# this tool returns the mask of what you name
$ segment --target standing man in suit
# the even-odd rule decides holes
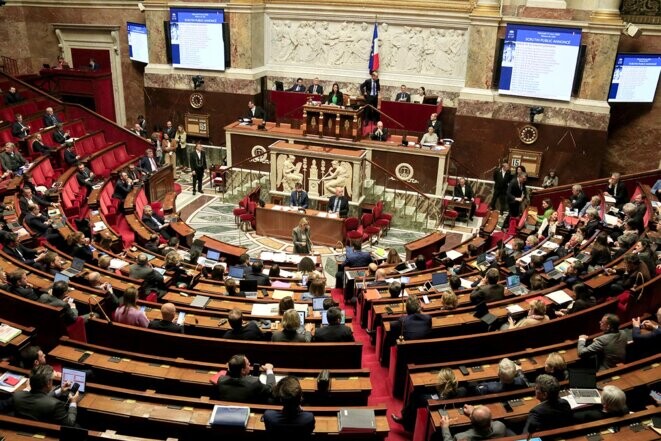
[[[253,101],[251,99],[248,103],[248,109],[246,117],[249,118],[266,119],[265,111],[260,107],[255,105]]]
[[[335,194],[329,198],[328,207],[328,213],[339,213],[340,218],[346,218],[348,214],[349,208],[348,200],[344,194],[344,189],[341,187],[336,187]]]
[[[273,365],[269,363],[264,364],[261,369],[266,372],[267,379],[266,384],[262,384],[258,377],[250,375],[251,371],[251,366],[248,358],[244,355],[235,355],[228,361],[228,370],[227,374],[218,380],[219,399],[226,401],[230,401],[244,403],[269,403],[272,399],[272,389],[275,384],[275,376],[273,372]]]
[[[143,209],[143,214],[141,219],[144,224],[151,230],[159,233],[164,239],[169,240],[172,235],[169,229],[169,223],[166,222],[164,218],[160,216],[153,212],[153,208],[149,205],[145,205]]]
[[[84,163],[78,163],[78,170],[76,176],[78,183],[82,186],[87,188],[89,193],[93,190],[93,183],[95,175],[86,167]]]
[[[616,200],[615,205],[620,210],[622,206],[629,201],[628,192],[625,185],[620,181],[620,173],[614,171],[608,181],[608,186],[606,192]]]
[[[375,109],[369,108],[366,109],[366,121],[371,121],[375,122],[379,120],[378,112],[375,110],[378,105],[378,99],[380,91],[380,83],[377,71],[371,71],[371,77],[363,82],[360,87],[361,94],[364,96],[366,104],[373,106]]]
[[[205,171],[207,168],[206,154],[203,149],[202,143],[198,141],[196,144],[195,149],[190,156],[190,164],[192,169],[193,179],[193,195],[197,194],[196,193],[196,182],[197,184],[197,190],[201,194],[203,194],[202,183],[204,176]]]
[[[142,157],[139,162],[139,168],[145,172],[151,174],[156,172],[159,168],[158,163],[155,157],[154,158],[154,153],[153,149],[146,149],[146,156]]]
[[[388,137],[388,131],[384,126],[382,121],[378,121],[376,127],[371,135],[371,139],[377,141],[386,141]]]
[[[128,177],[127,173],[123,171],[124,172],[120,172],[120,176],[115,185],[114,192],[112,197],[119,200],[119,210],[123,213],[124,207],[124,201],[132,189],[132,183]]]
[[[303,79],[301,78],[297,78],[296,83],[289,89],[286,91],[297,92],[303,92],[303,94],[306,90],[306,88],[303,83]]]
[[[337,307],[330,307],[327,312],[327,316],[328,326],[322,326],[316,330],[313,340],[317,342],[351,342],[355,341],[351,328],[341,323],[342,315],[342,311]]]
[[[394,335],[403,335],[405,340],[412,340],[423,339],[427,337],[431,330],[431,315],[421,313],[421,306],[417,297],[412,295],[407,298],[406,305],[406,309],[407,315],[399,320],[391,323],[391,329]]]
[[[17,416],[41,422],[69,426],[75,426],[77,413],[77,404],[81,398],[80,393],[70,394],[70,384],[64,384],[61,388],[53,389],[53,378],[55,374],[53,368],[48,365],[39,365],[30,377],[30,391],[19,391],[13,394],[13,409]]]
[[[512,177],[509,164],[507,161],[503,161],[500,168],[494,171],[493,175],[494,187],[494,191],[492,197],[490,209],[492,210],[497,209],[504,211],[508,186]]]
[[[535,396],[541,403],[530,410],[528,418],[526,422],[522,434],[533,433],[563,427],[570,425],[573,421],[571,409],[569,402],[559,397],[560,387],[558,380],[553,376],[546,374],[542,374],[537,377],[535,387]]]
[[[47,107],[44,114],[43,119],[44,127],[51,127],[56,125],[60,122],[56,115],[55,116],[54,111],[52,107]]]
[[[23,120],[22,115],[17,113],[15,116],[15,121],[12,125],[12,129],[11,130],[12,136],[21,140],[25,139],[29,135],[30,131],[30,124],[23,124]]]
[[[443,139],[442,138],[442,123],[440,119],[438,119],[438,114],[433,112],[430,116],[430,118],[427,123],[427,127],[433,127],[435,132],[438,137],[439,140]]]
[[[5,96],[5,104],[8,105],[16,104],[22,102],[25,98],[20,95],[16,90],[15,86],[10,86],[8,92]]]
[[[453,195],[456,198],[460,198],[465,201],[471,202],[471,207],[469,213],[469,220],[472,221],[475,210],[474,195],[472,187],[466,183],[466,177],[460,177],[458,183],[454,188]]]
[[[399,94],[398,92],[395,98],[395,101],[402,102],[409,102],[411,101],[411,97],[409,93],[408,94],[406,85],[401,85]]]
[[[470,297],[471,303],[476,305],[483,302],[491,302],[504,299],[504,287],[505,286],[498,284],[499,276],[499,270],[496,268],[491,268],[487,270],[485,275],[480,282],[477,288],[471,293]]]
[[[168,135],[168,139],[173,140],[175,139],[177,130],[173,125],[172,121],[167,121],[166,123],[166,127],[163,133]]]
[[[596,356],[598,361],[599,370],[612,368],[625,361],[627,342],[628,338],[624,330],[619,330],[620,319],[614,314],[605,314],[599,323],[600,329],[604,334],[598,337],[588,346],[586,346],[588,335],[580,335],[578,341],[578,355],[582,358]]]
[[[312,94],[323,95],[323,88],[319,83],[319,78],[315,77],[313,81],[313,84],[308,87],[307,92],[308,93]]]
[[[297,182],[295,185],[295,190],[291,192],[290,199],[290,206],[304,208],[302,209],[307,209],[309,204],[308,196],[306,192],[304,191],[301,183]]]
[[[310,228],[308,220],[304,217],[299,221],[299,225],[292,230],[292,240],[294,248],[294,253],[299,254],[310,254],[312,250],[312,243],[310,237]]]
[[[504,220],[503,224],[503,228],[507,228],[509,225],[509,219],[513,217],[520,217],[523,203],[527,195],[527,189],[525,184],[527,179],[527,173],[522,172],[509,183],[507,190],[507,198],[509,209],[508,214]]]

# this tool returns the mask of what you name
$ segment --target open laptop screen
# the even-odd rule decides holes
[[[218,261],[220,258],[220,252],[218,251],[209,249],[207,252],[206,258],[210,260]]]
[[[554,265],[552,260],[548,260],[543,263],[544,270],[547,274],[548,273],[554,270]]]
[[[79,390],[81,392],[85,392],[86,372],[72,369],[68,368],[62,368],[62,383],[68,381],[72,384],[77,383],[80,385]]]
[[[518,286],[520,283],[520,276],[517,275],[507,276],[507,287],[510,288],[516,286]]]
[[[432,274],[432,285],[436,286],[437,285],[443,285],[448,283],[448,280],[447,273],[443,272],[439,272],[441,273],[436,273]]]
[[[244,275],[244,270],[242,267],[234,266],[230,266],[229,269],[228,277],[236,279],[242,279]]]

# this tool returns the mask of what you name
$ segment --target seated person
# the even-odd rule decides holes
[[[40,237],[43,237],[50,241],[60,237],[59,233],[52,228],[52,221],[47,217],[41,214],[40,209],[38,205],[31,205],[28,209],[24,222],[30,230],[35,233]]]
[[[66,164],[70,167],[75,165],[79,162],[80,158],[80,156],[76,154],[75,149],[75,145],[72,143],[68,143],[70,144],[66,144],[64,154],[64,160]]]
[[[140,253],[135,264],[133,264],[128,267],[129,273],[129,277],[143,281],[143,288],[145,293],[149,293],[152,291],[156,291],[160,297],[166,293],[165,288],[163,275],[156,271],[150,263],[147,255],[143,253]]]
[[[184,327],[174,322],[177,315],[177,313],[175,305],[171,303],[164,303],[161,308],[161,319],[155,319],[150,321],[148,327],[150,329],[176,333],[184,333]]]
[[[546,374],[551,375],[559,381],[565,381],[568,377],[567,365],[565,360],[562,355],[558,352],[551,352],[548,356],[545,362],[544,370]]]
[[[499,270],[495,268],[491,268],[486,271],[485,275],[479,283],[477,288],[470,294],[471,303],[476,304],[484,302],[491,302],[504,299],[504,285],[498,284],[499,276],[500,278]]]
[[[579,357],[584,358],[596,356],[598,361],[599,370],[609,369],[625,361],[627,342],[627,331],[619,329],[620,321],[616,314],[605,314],[599,323],[600,330],[605,333],[597,337],[590,345],[586,345],[588,335],[580,335],[578,339],[578,353]]]
[[[155,172],[159,169],[158,160],[154,157],[154,153],[153,149],[146,149],[146,155],[140,159],[138,167],[145,173],[150,173],[150,174]]]
[[[453,197],[458,198],[471,203],[471,206],[468,217],[471,222],[475,211],[474,194],[472,187],[465,181],[467,180],[463,177],[460,177],[457,184],[454,188],[453,193]],[[465,213],[465,209],[461,211]]]
[[[577,410],[574,414],[574,419],[577,424],[580,424],[607,418],[623,417],[629,414],[629,410],[626,403],[626,395],[621,389],[613,385],[605,385],[601,393],[601,408],[597,409]]]
[[[8,233],[6,237],[3,251],[11,257],[29,265],[33,265],[37,262],[41,261],[48,254],[44,251],[39,253],[36,249],[29,248],[19,242],[18,235],[15,233]]]
[[[420,144],[423,145],[434,145],[434,146],[438,144],[438,137],[434,130],[434,126],[429,126],[427,129],[427,133],[426,133],[421,137]]]
[[[300,407],[302,400],[302,390],[298,379],[293,376],[287,376],[279,381],[274,390],[274,395],[277,401],[283,405],[282,411],[278,411],[269,409],[265,411],[263,417],[265,428],[269,438],[274,439],[305,440],[311,435],[315,427],[315,420],[314,415],[310,412],[302,411]]]
[[[42,119],[44,124],[44,127],[48,128],[49,127],[55,126],[56,124],[60,122],[58,118],[54,113],[54,111],[52,107],[47,107],[44,114]]]
[[[378,120],[376,128],[374,130],[371,135],[371,139],[377,141],[386,141],[389,135],[388,136],[388,131],[385,127],[384,129],[383,122]]]
[[[44,272],[48,274],[54,275],[58,272],[62,271],[66,262],[60,259],[60,258],[55,252],[49,251],[45,254],[44,258],[39,261],[34,263],[34,268],[40,271]]]
[[[526,239],[524,245],[523,251],[526,252],[532,249],[538,245],[539,243],[539,239],[534,235],[528,235]]]
[[[601,197],[598,195],[594,195],[590,200],[580,211],[579,214],[579,218],[585,219],[586,214],[587,210],[591,208],[595,209],[599,213],[601,206]],[[601,215],[598,216],[601,218]]]
[[[170,225],[166,222],[164,218],[154,213],[153,209],[150,205],[145,205],[143,209],[143,214],[141,219],[144,224],[151,230],[159,233],[164,239],[168,240],[172,237],[172,233],[170,230]]]
[[[230,330],[226,331],[222,338],[234,340],[259,341],[264,340],[264,335],[259,327],[253,319],[244,325],[242,311],[236,308],[230,311],[228,317],[228,321],[231,328]]]
[[[501,330],[521,328],[530,326],[546,322],[550,320],[546,312],[546,305],[540,300],[535,300],[530,303],[528,315],[515,323],[512,316],[508,316],[508,323],[502,326]]]
[[[13,402],[10,407],[18,417],[40,422],[68,426],[75,426],[77,417],[77,404],[82,397],[78,391],[71,395],[68,385],[53,389],[53,380],[56,373],[50,365],[44,364],[36,367],[32,372],[29,379],[30,389],[15,392],[13,396]]]
[[[498,376],[498,380],[479,383],[476,389],[479,394],[483,395],[504,392],[528,387],[528,383],[516,364],[508,358],[504,358],[499,363]]]
[[[450,424],[450,419],[448,415],[441,416],[441,427],[444,441],[461,440],[482,440],[500,438],[514,434],[501,421],[492,421],[492,415],[489,407],[482,405],[472,406],[474,405],[465,404],[462,409],[465,415],[469,416],[471,423],[471,427],[469,430],[456,434],[453,438],[449,430]]]
[[[548,173],[544,178],[542,183],[542,187],[545,188],[555,187],[558,186],[559,180],[555,170],[554,169],[550,169]]]
[[[55,307],[62,308],[62,316],[66,326],[70,325],[75,322],[78,316],[78,311],[72,298],[67,297],[69,290],[68,282],[61,280],[54,283],[49,292],[43,293],[38,300],[41,302]]]
[[[5,96],[5,104],[8,105],[16,104],[21,102],[25,100],[25,98],[17,92],[16,87],[12,86],[10,86],[6,95]]]
[[[265,111],[260,107],[255,105],[253,101],[251,99],[248,103],[248,110],[246,114],[247,119],[248,118],[255,118],[264,120],[266,117]]]
[[[136,287],[132,285],[129,285],[124,292],[123,299],[123,304],[114,311],[113,321],[133,326],[137,326],[147,328],[150,322],[144,313],[137,304],[138,291]]]
[[[587,203],[587,197],[583,191],[581,184],[574,184],[572,187],[572,195],[570,195],[569,200],[571,204],[569,208],[572,210],[576,210],[580,212]]]
[[[402,284],[398,281],[395,281],[391,282],[388,288],[388,291],[391,298],[399,298],[401,294],[402,288]]]
[[[282,327],[282,331],[277,331],[273,333],[271,341],[274,342],[311,342],[311,333],[306,330],[301,333],[299,331],[301,324],[299,315],[295,309],[289,309],[283,314],[281,323]]]
[[[266,373],[266,384],[262,384],[258,377],[250,375],[252,370],[248,358],[244,355],[233,355],[228,363],[228,370],[226,375],[219,378],[217,386],[220,400],[233,402],[262,404],[269,403],[272,398],[272,389],[275,383],[275,376],[273,372],[273,365],[269,363],[264,364],[260,369]]]
[[[323,88],[324,87],[319,84],[319,78],[314,77],[316,78],[313,79],[313,84],[308,87],[307,89],[307,93],[321,95],[323,95]]]
[[[440,310],[452,310],[457,308],[458,302],[458,297],[453,291],[447,291],[442,294],[441,301],[442,305]],[[452,276],[455,277],[457,276]]]
[[[9,292],[10,292],[26,299],[31,300],[38,301],[41,294],[33,285],[28,282],[26,270],[18,269],[11,272],[7,275],[7,282],[9,286]]]
[[[352,240],[353,251],[351,253],[347,253],[344,266],[348,268],[365,267],[372,263],[373,261],[371,253],[362,251],[362,240]]]
[[[118,199],[119,201],[120,210],[123,210],[124,205],[124,201],[133,188],[131,183],[126,172],[120,172],[120,176],[115,185],[114,189],[113,198]]]
[[[608,185],[605,192],[615,199],[615,206],[620,209],[625,203],[629,201],[628,191],[624,183],[620,182],[620,173],[616,172],[611,175],[608,181]]]
[[[15,172],[28,163],[23,156],[15,148],[15,144],[11,142],[7,142],[4,146],[4,151],[0,155],[0,164],[3,170],[7,172],[8,171]]]
[[[299,207],[307,210],[309,202],[307,192],[304,191],[301,183],[297,182],[295,185],[295,190],[291,192],[290,199],[290,206],[295,207]]]
[[[262,261],[258,259],[252,262],[251,267],[251,271],[243,276],[247,280],[256,280],[259,287],[260,286],[270,286],[271,282],[268,275],[263,274],[264,265]]]
[[[278,308],[278,315],[283,316],[286,311],[292,309],[294,309],[294,303],[295,305],[293,298],[290,296],[285,296],[280,300]]]
[[[245,298],[246,296],[245,292],[241,291],[238,284],[236,280],[231,278],[227,278],[224,283],[228,296],[232,297],[236,297]]]
[[[329,198],[328,207],[328,213],[339,213],[340,218],[346,218],[348,214],[349,208],[349,203],[347,198],[344,194],[344,187],[336,187],[334,195]]]
[[[26,216],[32,206],[37,206],[39,211],[44,210],[50,207],[56,207],[57,203],[49,201],[33,193],[32,189],[28,186],[24,186],[21,190],[21,196],[19,199],[19,207],[20,207],[22,216]]]
[[[301,299],[304,300],[309,300],[313,298],[318,298],[326,296],[325,287],[325,278],[321,277],[314,273],[312,273],[308,280],[308,287],[309,291],[302,294]]]
[[[342,315],[340,308],[335,307],[331,307],[327,312],[328,325],[316,329],[314,337],[314,341],[319,342],[351,342],[355,341],[351,328],[341,323]]]
[[[303,83],[303,79],[299,77],[300,78],[297,78],[296,82],[291,88],[287,89],[287,91],[296,92],[306,92],[306,88],[304,84]]]
[[[34,137],[34,141],[32,143],[32,150],[40,155],[47,156],[57,151],[56,149],[48,146],[43,143],[43,138],[41,133],[37,133]]]
[[[391,329],[392,335],[401,335],[406,341],[410,340],[423,339],[427,337],[431,331],[431,315],[421,313],[421,306],[418,298],[414,296],[409,296],[406,302],[406,316],[396,321],[391,323]]]
[[[596,305],[596,298],[592,294],[587,285],[580,283],[575,283],[572,288],[575,296],[575,300],[569,308],[565,308],[558,311],[556,313],[557,316],[563,316],[567,314],[572,314],[591,307]]]
[[[560,385],[557,379],[550,375],[546,374],[542,374],[537,377],[535,387],[535,396],[541,402],[530,411],[527,419],[522,434],[533,433],[571,425],[573,421],[571,408],[569,403],[565,400],[559,397]]]
[[[437,383],[435,386],[435,395],[428,390],[424,391],[414,390],[409,399],[401,411],[401,416],[391,415],[392,420],[401,425],[408,431],[412,433],[415,427],[417,410],[422,407],[426,407],[428,399],[448,400],[467,396],[467,392],[466,388],[458,386],[458,382],[452,370],[448,368],[441,368],[437,375]]]

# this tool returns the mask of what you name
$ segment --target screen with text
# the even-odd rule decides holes
[[[619,53],[616,57],[608,99],[609,102],[632,102],[649,103],[653,102],[655,96],[661,70],[661,54],[627,54]]]
[[[147,28],[145,24],[127,22],[127,28],[129,52],[129,59],[145,63],[149,63],[148,49]]]
[[[175,68],[182,68],[212,70],[225,70],[225,59],[223,33],[224,11],[208,9],[190,9],[170,8],[170,28],[172,63]]]
[[[524,25],[508,24],[504,43],[499,84],[499,93],[509,95],[558,100],[570,101],[581,40],[581,30],[576,28],[555,28]]]

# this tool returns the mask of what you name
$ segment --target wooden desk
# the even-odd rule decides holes
[[[347,138],[357,142],[362,136],[362,116],[364,108],[357,109],[347,108],[343,106],[325,105],[314,105],[308,104],[303,107],[303,118],[306,122],[304,134],[309,135],[318,135],[321,139],[322,137]]]
[[[149,177],[145,182],[145,193],[149,202],[162,201],[165,199],[167,193],[174,191],[174,172],[171,164],[168,164],[149,176]]]
[[[405,244],[406,256],[406,260],[411,260],[420,254],[424,255],[426,260],[433,259],[433,253],[437,252],[445,243],[446,236],[442,233],[436,232],[432,232],[431,234],[412,242]]]
[[[204,241],[204,249],[205,247],[207,252],[209,248],[218,251],[220,251],[222,256],[227,258],[227,264],[233,264],[238,263],[239,257],[243,254],[247,253],[247,248],[233,245],[225,243],[206,235],[204,235],[199,238]]]
[[[297,226],[301,218],[306,217],[310,225],[310,232],[312,243],[316,245],[323,245],[334,246],[338,241],[343,243],[345,234],[345,226],[344,219],[327,217],[319,217],[318,214],[328,214],[325,212],[309,209],[304,214],[296,210],[291,211],[286,207],[278,206],[284,209],[274,209],[274,204],[266,204],[264,208],[258,207],[256,211],[256,216],[257,234],[291,240],[292,234],[292,229]]]

